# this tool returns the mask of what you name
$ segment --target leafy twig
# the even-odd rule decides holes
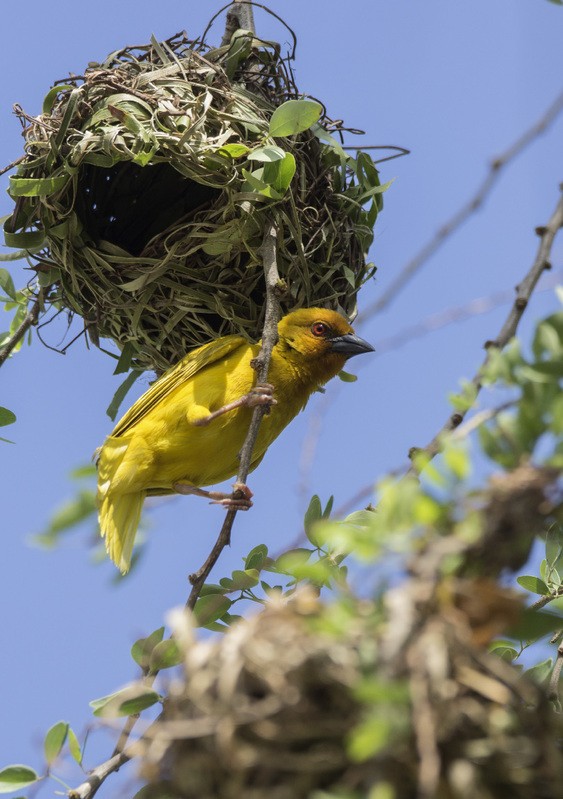
[[[403,268],[376,302],[366,308],[361,315],[362,321],[380,312],[392,302],[404,287],[441,245],[476,211],[480,208],[497,181],[503,168],[516,157],[541,134],[545,131],[563,110],[563,93],[561,93],[538,120],[498,157],[494,158],[489,167],[488,173],[473,196],[439,228],[434,235]]]
[[[130,748],[116,755],[114,755],[91,771],[87,779],[77,787],[68,792],[69,799],[92,799],[106,778],[112,773],[118,770],[123,765],[131,759],[135,754],[132,746]]]
[[[523,280],[516,288],[517,295],[513,303],[509,313],[496,339],[485,342],[485,347],[487,351],[486,357],[471,382],[474,389],[474,398],[476,398],[482,386],[482,374],[490,359],[490,353],[494,350],[502,350],[515,334],[521,318],[528,304],[531,295],[543,271],[551,267],[549,259],[553,242],[558,231],[563,225],[563,193],[555,210],[546,226],[536,228],[536,232],[540,237],[540,243],[536,257],[532,266]],[[421,449],[414,447],[410,456],[425,453],[424,461],[433,458],[440,450],[443,436],[459,426],[474,403],[474,399],[465,409],[454,412],[450,416],[441,429],[428,445]],[[415,470],[412,465],[410,471]]]
[[[258,356],[252,363],[252,367],[256,370],[258,383],[267,382],[268,371],[272,350],[277,340],[277,326],[280,316],[280,308],[275,292],[279,281],[276,253],[276,228],[272,225],[266,230],[262,246],[262,250],[266,289],[266,306],[262,340],[262,347]],[[198,571],[190,576],[192,587],[186,606],[193,609],[205,581],[225,546],[229,544],[232,527],[237,511],[233,509],[228,511],[218,537],[207,559]],[[245,484],[250,469],[252,453],[263,416],[267,409],[263,406],[259,406],[254,409],[250,426],[240,454],[240,462],[236,482]]]
[[[0,366],[2,366],[29,328],[37,323],[41,306],[41,297],[37,297],[27,314],[16,330],[2,345],[0,349]]]

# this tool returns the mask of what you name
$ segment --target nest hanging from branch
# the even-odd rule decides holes
[[[111,338],[123,352],[123,364],[162,371],[190,349],[222,334],[237,333],[256,340],[262,328],[265,293],[259,249],[265,225],[274,222],[279,230],[278,265],[284,284],[281,300],[285,311],[309,305],[326,305],[353,315],[358,290],[375,269],[365,259],[381,202],[381,187],[371,158],[363,152],[352,158],[329,133],[341,129],[325,117],[296,135],[271,135],[271,115],[285,102],[299,97],[287,58],[283,58],[276,44],[260,41],[247,31],[236,31],[228,45],[213,49],[180,33],[165,42],[124,48],[47,93],[41,115],[32,119],[21,111],[27,153],[9,187],[17,207],[5,226],[7,244],[27,249],[47,303],[80,315],[92,340]]]
[[[362,599],[362,611],[350,616],[346,631],[334,632],[331,607],[315,606],[312,595],[299,595],[285,607],[280,603],[267,605],[262,613],[234,624],[220,640],[187,644],[184,681],[172,686],[163,715],[139,748],[147,799],[239,799],[310,799],[315,796],[369,796],[379,784],[382,795],[403,799],[430,797],[437,799],[504,799],[546,799],[555,795],[563,774],[563,760],[557,744],[558,722],[543,692],[511,665],[471,643],[470,620],[460,609],[440,608],[429,614],[420,607],[420,585],[413,585],[412,597],[400,587],[395,590],[411,607],[415,630],[399,658],[391,657],[386,638],[396,638],[400,618],[376,624],[366,614],[368,603]],[[352,744],[355,729],[363,723],[365,732]]]

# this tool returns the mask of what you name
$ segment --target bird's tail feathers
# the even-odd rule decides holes
[[[129,570],[134,542],[140,519],[143,503],[146,495],[146,491],[132,493],[114,495],[107,493],[100,498],[99,518],[101,534],[104,538],[107,552],[110,557],[124,575]]]

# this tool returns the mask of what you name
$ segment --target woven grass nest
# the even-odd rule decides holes
[[[273,602],[257,615],[236,623],[218,640],[189,643],[186,649],[184,681],[172,684],[162,717],[141,746],[141,776],[149,783],[142,794],[145,799],[313,799],[320,796],[361,797],[380,795],[397,799],[506,799],[549,799],[557,794],[563,772],[556,719],[542,691],[511,665],[471,643],[463,616],[432,614],[424,618],[414,613],[417,633],[409,638],[399,657],[389,657],[388,638],[397,638],[397,627],[382,623],[378,627],[356,610],[344,631],[334,634],[342,617],[328,606],[315,608],[313,596],[299,595],[289,605]],[[353,741],[354,730],[364,721],[365,733]]]
[[[48,92],[41,115],[33,119],[20,110],[27,152],[9,186],[17,207],[5,226],[6,244],[27,249],[47,305],[81,315],[91,340],[113,339],[127,364],[162,371],[192,348],[218,336],[235,332],[256,340],[262,331],[265,291],[260,247],[266,225],[274,223],[278,231],[278,266],[283,285],[281,300],[284,311],[308,305],[325,305],[353,315],[358,290],[375,269],[365,258],[381,202],[381,187],[371,158],[365,152],[352,157],[331,134],[342,128],[322,114],[322,105],[303,100],[294,83],[289,58],[281,55],[279,46],[239,29],[227,45],[214,49],[181,33],[164,42],[124,48]],[[271,131],[272,115],[289,100],[320,119],[294,135]]]

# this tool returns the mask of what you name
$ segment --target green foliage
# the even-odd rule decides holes
[[[513,341],[503,352],[491,351],[483,376],[485,383],[514,389],[517,394],[513,407],[501,412],[490,422],[480,428],[480,443],[483,450],[490,458],[504,468],[511,469],[524,459],[534,456],[540,438],[544,443],[546,434],[552,446],[550,453],[542,459],[548,464],[559,468],[563,467],[563,446],[560,441],[563,427],[563,310],[543,319],[538,325],[533,338],[530,357],[526,357],[517,341]]]
[[[323,597],[322,610],[306,621],[317,634],[341,640],[360,624],[374,633],[363,637],[365,664],[373,663],[382,627],[386,624],[387,578],[359,582],[358,574],[393,574],[406,583],[407,566],[442,540],[453,544],[439,564],[439,579],[444,581],[443,593],[448,594],[448,580],[456,581],[466,551],[480,544],[493,514],[487,507],[491,492],[490,484],[475,485],[471,472],[475,442],[480,443],[499,474],[533,460],[537,465],[560,467],[563,454],[559,441],[563,430],[563,368],[563,313],[559,312],[538,323],[529,355],[514,341],[504,353],[492,352],[483,377],[487,387],[509,389],[514,398],[486,416],[468,441],[456,434],[443,438],[440,456],[432,461],[423,450],[412,457],[419,476],[385,477],[376,486],[373,507],[356,511],[340,519],[332,517],[333,497],[325,503],[315,494],[304,513],[302,544],[274,558],[263,543],[252,548],[235,571],[203,586],[193,614],[194,625],[221,634],[242,617],[232,611],[252,603],[261,607],[272,597],[289,598],[305,587]],[[546,552],[538,573],[522,573],[516,581],[531,603],[487,646],[492,653],[520,669],[520,655],[549,634],[556,643],[563,627],[556,600],[563,595],[563,525],[555,513],[540,531]],[[352,691],[363,709],[361,721],[348,737],[348,757],[360,763],[383,753],[410,734],[411,699],[406,680],[380,676],[368,668]],[[166,638],[163,626],[132,644],[131,655],[145,679],[90,702],[95,716],[111,718],[137,714],[163,700],[160,691],[152,687],[160,671],[182,664],[184,650],[176,638]],[[81,488],[75,498],[55,512],[43,537],[42,543],[54,545],[62,534],[95,515],[94,489]],[[44,748],[47,772],[66,749],[79,765],[84,752],[68,723],[60,721],[45,736]],[[0,791],[16,790],[39,779],[31,769],[11,766],[0,772]],[[553,677],[554,661],[539,647],[537,661],[522,674],[544,687]],[[464,412],[475,402],[475,384],[467,382],[453,400],[454,407]],[[265,147],[252,161],[273,165],[284,161],[276,147]],[[369,799],[391,796],[387,782],[374,786]],[[73,480],[91,480],[94,474],[92,466],[74,471]],[[123,355],[121,368],[128,368],[127,355]],[[233,150],[231,158],[244,155]]]
[[[95,492],[94,488],[90,487],[96,474],[95,466],[89,465],[74,470],[69,477],[80,485],[75,496],[65,502],[54,511],[45,529],[41,532],[33,536],[31,540],[37,545],[49,549],[56,547],[60,542],[61,536],[73,532],[76,527],[84,522],[95,520],[97,515]]]
[[[312,127],[320,118],[322,111],[322,106],[317,102],[302,99],[300,100],[289,100],[279,106],[272,114],[269,125],[269,134],[274,137],[286,137],[298,134]]]
[[[8,328],[5,332],[0,332],[0,351],[4,345],[18,329],[26,317],[28,310],[28,305],[33,292],[27,287],[20,290],[16,290],[10,273],[4,268],[0,268],[0,291],[4,293],[0,295],[0,302],[8,313],[13,312]],[[29,344],[31,341],[31,332],[27,331],[27,336],[22,337],[17,343],[12,350],[12,354],[18,352],[27,338]]]
[[[70,727],[68,723],[61,721],[52,726],[47,733],[44,740],[44,754],[47,765],[50,766],[58,757],[68,737]]]
[[[93,710],[94,717],[113,718],[135,715],[152,706],[161,700],[159,694],[151,688],[141,683],[135,683],[106,696],[93,700],[89,703]]]
[[[0,793],[10,793],[26,787],[36,782],[40,779],[34,770],[27,766],[21,765],[10,765],[0,770]]]
[[[16,415],[10,410],[4,407],[0,406],[0,427],[9,425],[15,423],[16,419]],[[6,443],[14,443],[8,439],[0,437],[0,441],[4,441]]]

